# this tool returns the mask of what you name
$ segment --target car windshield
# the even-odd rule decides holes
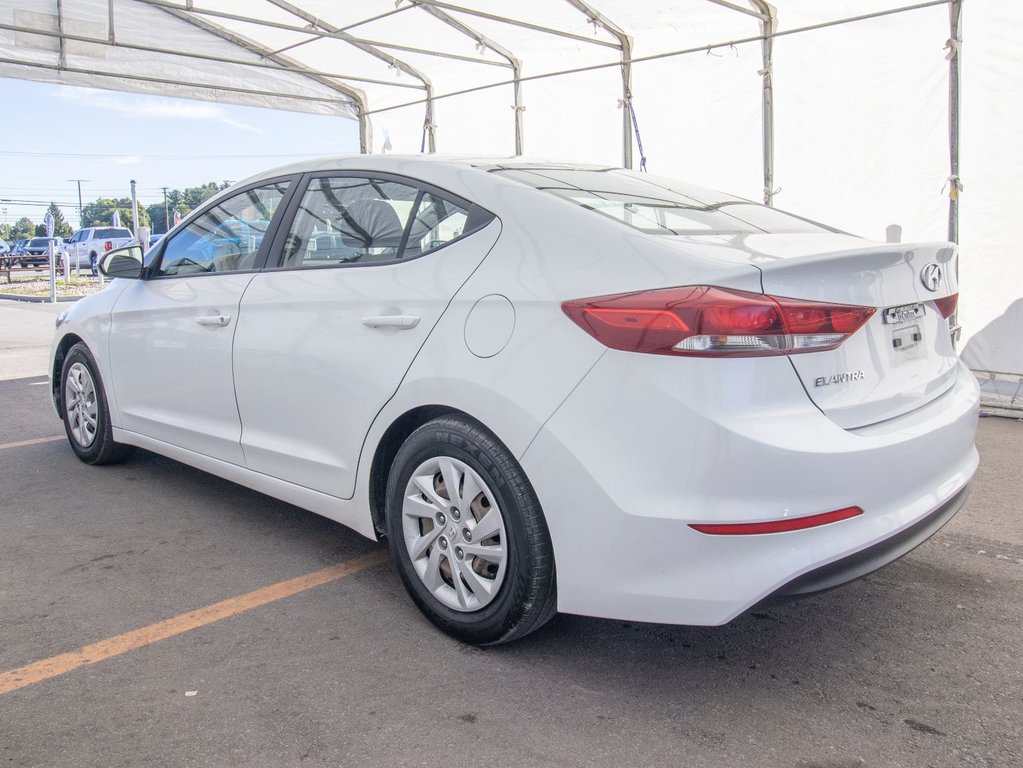
[[[650,177],[613,168],[608,169],[549,166],[520,166],[516,167],[493,167],[488,170],[557,196],[644,232],[671,235],[722,234],[746,234],[770,232],[835,232],[831,228],[747,200],[657,177]]]
[[[45,247],[48,243],[52,241],[56,244],[58,242],[58,238],[47,238],[34,238],[28,243],[28,247]]]

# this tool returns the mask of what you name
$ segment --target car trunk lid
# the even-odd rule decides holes
[[[836,423],[848,430],[893,418],[928,403],[953,386],[958,368],[948,323],[936,301],[958,292],[955,270],[956,247],[950,243],[878,244],[845,235],[817,234],[753,234],[743,239],[752,261],[761,271],[764,292],[774,296],[874,307],[878,310],[861,329],[834,350],[789,356],[792,364],[811,400]]]

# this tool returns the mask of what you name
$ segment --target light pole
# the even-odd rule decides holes
[[[162,187],[164,197],[165,211],[165,232],[169,231],[170,227],[170,221],[168,203],[168,187]]]
[[[78,197],[79,207],[78,205],[79,220],[78,225],[79,229],[83,227],[82,212],[83,207],[82,202],[81,184],[90,180],[76,179],[70,179],[66,181],[77,183]]]

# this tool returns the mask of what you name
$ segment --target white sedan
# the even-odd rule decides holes
[[[462,640],[482,644],[510,641],[542,626],[556,611],[629,620],[708,625],[724,623],[763,601],[820,591],[863,575],[901,556],[939,529],[961,507],[978,460],[974,444],[979,388],[955,353],[956,247],[949,243],[879,244],[735,197],[659,177],[607,167],[525,162],[360,156],[295,164],[243,181],[206,203],[144,257],[137,246],[106,253],[100,267],[115,281],[61,314],[53,350],[52,391],[74,452],[86,463],[122,460],[132,445],[147,449],[329,517],[373,539],[384,537],[409,594],[433,623]]]

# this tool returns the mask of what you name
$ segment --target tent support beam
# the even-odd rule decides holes
[[[294,68],[299,66],[293,59],[274,53],[269,49],[243,36],[231,32],[210,22],[197,18],[178,8],[171,8],[155,0],[140,0],[151,5],[161,8],[164,12],[237,46],[277,64],[290,68]],[[351,86],[341,84],[322,76],[307,74],[305,77],[347,97],[355,104],[359,116],[360,152],[367,153],[371,150],[371,125],[368,118],[369,113],[367,100],[364,92]],[[287,98],[299,98],[294,95]]]
[[[960,61],[962,45],[962,8],[963,0],[951,0],[949,8],[950,13],[949,68],[949,139],[950,161],[948,231],[948,241],[959,243],[959,195],[962,187],[959,174],[960,170],[960,146],[961,70]]]
[[[326,98],[286,94],[280,92],[185,81],[178,78],[164,78],[131,74],[122,74],[92,69],[69,66],[61,67],[56,64],[39,63],[0,57],[0,64],[9,64],[34,69],[38,69],[107,78],[114,80],[136,81],[168,85],[178,85],[203,90],[286,98],[292,100],[352,107],[351,101],[332,101]]]
[[[232,64],[260,69],[310,76],[339,79],[356,82],[364,82],[398,88],[424,90],[421,84],[402,83],[339,73],[324,72],[297,65],[289,67],[267,60],[246,60],[164,48],[120,42],[111,43],[106,39],[73,34],[65,31],[64,36],[68,41],[110,46],[127,50],[135,50],[183,58]],[[0,23],[0,30],[19,32],[54,38],[60,37],[60,32],[16,25]]]
[[[509,68],[511,66],[504,62],[490,61],[476,57],[466,56],[429,49],[420,48],[406,45],[359,38],[352,38],[360,42],[380,49],[395,50],[447,59],[467,62],[479,65]]]
[[[763,201],[765,205],[772,206],[775,193],[774,180],[774,113],[773,90],[773,43],[777,28],[776,9],[765,0],[750,0],[751,4],[757,9],[762,33],[762,68],[760,72],[762,79],[762,141],[763,163]]]
[[[632,148],[633,138],[631,102],[632,98],[632,49],[633,39],[613,22],[583,0],[567,0],[567,2],[585,15],[595,25],[599,25],[615,38],[621,55],[622,89],[622,167],[629,169],[633,169],[633,155]]]
[[[424,129],[427,150],[430,154],[436,152],[434,113],[434,93],[432,83],[428,77],[417,69],[344,31],[326,23],[287,0],[266,0],[271,4],[301,19],[316,28],[323,30],[330,36],[344,41],[364,52],[417,79],[423,84],[426,94]],[[360,119],[360,133],[362,133],[362,123]]]
[[[59,41],[59,58],[58,69],[64,69],[66,66],[66,40],[64,32],[63,4],[62,0],[56,0],[56,14],[57,18]]]
[[[524,109],[521,100],[521,61],[510,51],[478,31],[431,4],[412,0],[413,5],[436,18],[466,36],[476,41],[478,46],[490,49],[506,60],[513,72],[513,95],[515,156],[521,156],[523,152],[523,126],[522,113]]]
[[[417,0],[417,4],[429,5],[441,9],[527,29],[534,31],[566,38],[593,45],[615,48],[619,47],[617,44],[576,34],[515,19],[460,6],[437,0]]]
[[[755,10],[743,7],[727,0],[706,0],[709,2],[743,14],[755,17],[764,22],[770,14],[766,13],[760,9],[761,3],[754,3]]]

